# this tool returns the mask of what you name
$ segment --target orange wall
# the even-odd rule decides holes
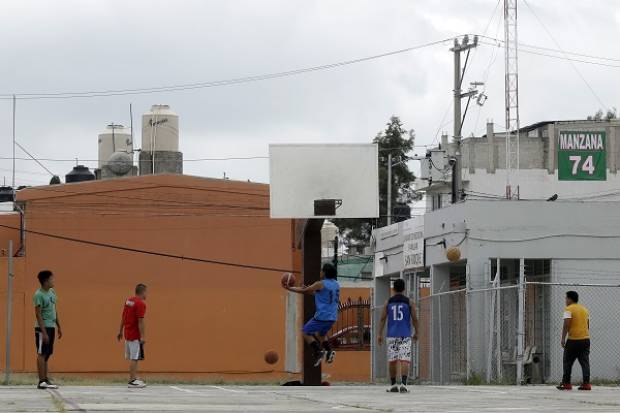
[[[322,372],[327,374],[327,381],[364,382],[370,381],[371,371],[370,373],[371,361],[370,351],[339,351],[333,364],[324,364]]]
[[[9,214],[0,214],[0,257],[5,257],[8,253],[8,248],[9,240],[13,240],[13,250],[15,254],[19,248],[19,232],[10,228],[19,228],[20,224],[20,218],[19,214],[15,213]]]
[[[284,328],[285,292],[279,287],[281,272],[249,269],[149,255],[67,241],[29,233],[26,237],[26,257],[15,292],[23,298],[22,319],[16,319],[26,332],[24,343],[15,342],[15,347],[25,353],[23,370],[34,371],[36,367],[30,338],[34,316],[30,298],[38,285],[35,274],[44,267],[55,272],[59,316],[65,335],[58,344],[50,368],[57,372],[120,372],[126,369],[122,345],[115,340],[123,304],[137,283],[142,282],[149,286],[146,326],[147,333],[146,360],[141,366],[143,370],[157,372],[202,372],[283,370],[284,359],[269,367],[263,360],[264,351],[272,348],[284,355]],[[192,189],[206,181],[190,179],[192,188],[161,187],[138,190],[106,183],[106,196],[64,194],[83,189],[87,184],[64,185],[51,194],[60,198],[27,200],[26,219],[29,230],[146,250],[197,258],[288,269],[292,268],[291,239],[291,221],[268,219],[268,191],[265,185],[248,185],[232,189],[257,193],[261,196],[243,196],[214,192],[204,188]],[[30,196],[36,198],[42,190],[32,189]],[[135,198],[150,198],[158,201],[140,201]],[[183,185],[187,187],[187,178],[182,178]],[[189,204],[172,202],[181,199]]]
[[[268,186],[264,185],[178,176],[154,176],[27,189],[19,193],[18,200],[26,203],[26,226],[29,231],[181,256],[275,268],[272,272],[145,254],[70,241],[32,233],[26,233],[26,257],[16,259],[13,349],[13,367],[15,371],[36,371],[32,334],[34,315],[30,297],[38,286],[36,275],[43,268],[55,272],[59,317],[65,333],[49,363],[53,372],[114,374],[126,371],[122,344],[115,341],[124,300],[133,293],[134,286],[141,282],[149,286],[146,321],[146,360],[140,365],[143,372],[248,380],[271,380],[284,378],[285,318],[285,292],[280,286],[281,272],[299,267],[299,251],[294,250],[291,220],[271,220],[268,216]],[[333,376],[348,380],[369,377],[365,352],[346,355],[343,351],[333,368]],[[280,354],[280,361],[271,367],[263,361],[264,352],[272,349]],[[0,274],[0,306],[6,306],[6,280]],[[364,297],[364,291],[344,290],[343,296]],[[4,345],[4,322],[0,321],[0,346]],[[15,230],[7,236],[18,240]],[[0,272],[7,263],[0,258]],[[0,230],[0,241],[8,235]]]

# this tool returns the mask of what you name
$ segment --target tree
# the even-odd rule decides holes
[[[388,155],[392,154],[392,207],[401,202],[407,204],[420,198],[410,185],[415,179],[414,173],[408,169],[407,161],[411,159],[408,155],[414,148],[414,132],[405,130],[399,117],[393,115],[386,125],[386,129],[378,134],[372,141],[379,146],[379,185],[380,219],[336,219],[332,221],[338,226],[341,233],[354,243],[366,243],[370,238],[373,226],[383,226],[387,224],[387,217],[389,213],[387,209],[387,175]]]
[[[589,115],[586,120],[611,120],[618,119],[617,109],[614,107],[615,108],[607,109],[606,113],[605,113],[600,109],[593,115]]]

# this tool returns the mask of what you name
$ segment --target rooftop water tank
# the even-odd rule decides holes
[[[65,182],[68,183],[81,182],[94,180],[95,176],[89,169],[89,168],[83,165],[78,165],[73,168],[73,170],[67,174],[66,174],[65,178]]]
[[[108,161],[107,165],[109,169],[113,173],[118,176],[122,176],[128,174],[132,170],[133,164],[133,156],[127,153],[123,152],[114,152],[110,157]]]
[[[131,137],[131,132],[129,128],[125,128],[123,125],[109,124],[103,132],[98,135],[98,168],[101,169],[115,152],[120,152],[133,153],[133,143]]]
[[[12,187],[8,186],[0,186],[0,202],[13,202],[14,200],[14,192]]]
[[[169,105],[153,105],[150,110],[142,115],[142,143],[141,152],[156,152],[161,151],[174,152],[178,152],[179,144],[179,118],[177,114],[170,110]]]

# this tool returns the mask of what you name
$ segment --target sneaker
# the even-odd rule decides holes
[[[563,383],[556,387],[559,390],[572,390],[572,385],[569,383]]]
[[[128,383],[128,387],[131,388],[142,388],[146,387],[146,385],[144,381],[138,379],[134,379]]]
[[[401,385],[399,390],[401,394],[402,393],[409,393],[409,391],[405,385]]]
[[[394,385],[387,389],[386,390],[387,392],[392,393],[399,393],[400,390],[399,389],[398,385]]]
[[[578,390],[587,391],[593,390],[592,389],[591,384],[587,383],[585,383],[578,387]]]
[[[314,367],[318,367],[322,362],[326,354],[326,351],[322,350],[316,353],[315,354],[315,358]]]
[[[40,382],[37,387],[39,389],[58,389],[58,386],[51,383],[47,381],[44,380]]]
[[[333,363],[336,354],[335,351],[332,350],[327,352],[325,358],[327,363],[329,364]]]

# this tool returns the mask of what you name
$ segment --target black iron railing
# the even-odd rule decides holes
[[[371,338],[370,327],[371,322],[370,303],[370,299],[364,299],[360,297],[353,302],[350,298],[339,304],[339,310],[338,319],[328,334],[329,339],[334,349],[349,351],[366,351],[370,350],[370,342]]]

